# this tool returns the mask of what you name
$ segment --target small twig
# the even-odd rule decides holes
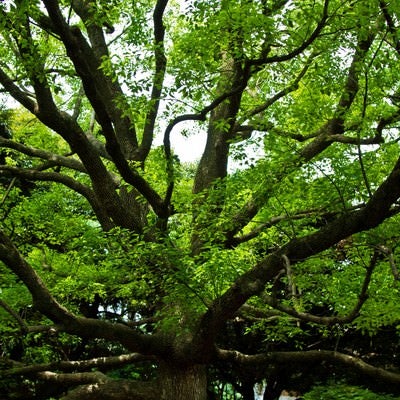
[[[293,277],[293,274],[289,258],[284,254],[282,257],[284,261],[287,275],[288,279],[288,284],[291,294],[293,300],[296,299],[296,288]]]
[[[13,177],[9,185],[8,186],[6,191],[0,203],[0,208],[4,205],[5,201],[6,200],[14,185],[16,180],[16,177]]]
[[[388,257],[389,264],[391,268],[392,273],[395,280],[399,281],[400,279],[400,273],[395,263],[394,256],[392,250],[386,246],[382,245],[378,245],[377,249],[386,256]]]
[[[73,109],[72,119],[75,121],[77,120],[80,114],[81,110],[82,102],[84,95],[85,94],[83,85],[81,84],[77,94],[76,102],[75,103]]]
[[[29,331],[29,327],[27,326],[25,322],[18,314],[18,313],[13,310],[5,301],[0,299],[0,306],[12,316],[18,323],[18,324],[23,332],[26,333]]]
[[[301,310],[300,309],[300,305],[298,297],[298,293],[294,279],[293,272],[291,267],[290,260],[285,253],[282,257],[284,261],[287,275],[288,279],[288,285],[293,303],[294,309],[297,311]]]

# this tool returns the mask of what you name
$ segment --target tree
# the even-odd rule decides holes
[[[0,30],[2,36],[0,82],[5,101],[1,139],[2,228],[0,235],[0,256],[2,277],[3,384],[17,397],[13,379],[28,376],[34,398],[93,399],[216,399],[218,383],[227,384],[250,400],[255,383],[266,379],[268,391],[279,374],[306,370],[314,365],[339,366],[394,388],[400,383],[399,366],[392,357],[393,370],[385,368],[369,356],[349,352],[339,341],[353,333],[375,335],[383,327],[397,328],[400,318],[397,260],[400,183],[398,143],[400,112],[398,3],[381,0],[328,0],[158,1],[22,0],[1,2]],[[207,142],[197,165],[184,165],[172,147],[181,125],[183,134],[203,134]],[[261,158],[249,149],[257,145]]]

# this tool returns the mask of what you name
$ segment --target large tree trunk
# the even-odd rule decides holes
[[[171,365],[167,363],[161,363],[159,368],[160,398],[162,400],[207,400],[207,384],[206,371],[204,366],[188,366],[182,367]]]

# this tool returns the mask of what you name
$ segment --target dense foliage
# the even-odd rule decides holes
[[[7,0],[0,3],[0,83],[2,106],[0,113],[0,391],[10,398],[61,399],[254,399],[254,388],[262,387],[264,399],[276,399],[282,389],[293,388],[307,395],[306,399],[333,396],[333,388],[310,388],[335,376],[369,389],[354,388],[352,398],[369,398],[374,390],[399,396],[400,296],[399,248],[400,172],[399,146],[400,98],[400,3],[388,0],[169,0],[41,0]]]
[[[308,393],[304,397],[305,400],[319,400],[321,399],[328,400],[392,400],[396,399],[390,395],[380,395],[375,393],[368,390],[357,387],[340,384],[332,384],[325,387],[318,386],[314,388]]]

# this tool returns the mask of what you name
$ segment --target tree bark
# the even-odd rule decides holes
[[[204,366],[197,365],[189,366],[177,366],[171,365],[165,362],[161,362],[159,369],[160,395],[159,398],[162,400],[207,400],[207,384],[206,371]]]
[[[123,380],[110,380],[103,383],[100,382],[87,385],[80,386],[73,390],[72,390],[59,400],[96,400],[100,399],[105,400],[154,400],[159,399],[156,391],[151,383],[148,384],[143,382],[137,383],[133,381]]]

